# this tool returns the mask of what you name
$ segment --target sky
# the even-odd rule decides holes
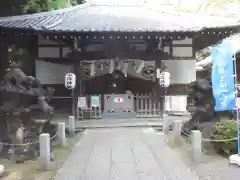
[[[240,13],[239,8],[240,10],[240,4],[237,5],[232,3],[232,4],[223,5],[220,7],[214,6],[216,5],[210,5],[209,7],[209,0],[85,0],[90,3],[103,4],[129,4],[146,4],[144,3],[157,5],[162,4],[167,5],[171,5],[180,10],[185,10],[193,12],[199,12],[211,14],[216,15],[231,16],[232,14],[236,15],[236,13],[238,17],[240,17]]]

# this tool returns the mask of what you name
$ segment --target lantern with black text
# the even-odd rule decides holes
[[[159,82],[160,86],[165,87],[169,87],[170,83],[170,73],[168,72],[162,72],[160,75]]]
[[[67,73],[65,76],[65,87],[68,89],[74,89],[76,84],[76,75],[72,73]]]

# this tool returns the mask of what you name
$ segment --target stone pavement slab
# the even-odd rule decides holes
[[[176,153],[168,147],[162,134],[158,134],[151,128],[115,128],[113,129],[93,129],[87,130],[85,134],[82,138],[76,145],[63,166],[58,171],[54,180],[194,180],[198,179],[184,163],[180,159]]]

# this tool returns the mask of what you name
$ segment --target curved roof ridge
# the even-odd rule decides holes
[[[32,29],[41,30],[75,32],[96,31],[100,32],[111,31],[144,31],[179,32],[193,32],[202,31],[205,29],[224,29],[226,28],[236,32],[240,26],[240,22],[235,18],[221,18],[207,14],[206,15],[190,13],[180,12],[175,9],[170,8],[160,5],[153,6],[150,4],[126,4],[88,3],[83,4],[68,8],[46,12],[24,15],[0,18],[0,27],[5,28]]]

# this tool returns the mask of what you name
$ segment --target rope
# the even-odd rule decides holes
[[[190,136],[190,132],[188,130],[188,134],[185,132],[187,132],[184,128],[184,131],[182,127],[181,134],[182,132],[185,136],[189,137]]]
[[[27,146],[40,143],[39,141],[36,141],[34,142],[22,144],[13,144],[0,142],[0,145],[9,146]],[[57,137],[59,133],[60,132],[57,132],[53,135],[55,136],[53,136],[49,139],[51,140]],[[67,125],[64,127],[66,128],[69,126]]]
[[[238,137],[234,137],[236,138],[223,139],[219,140],[215,139],[217,140],[212,139],[202,138],[202,141],[205,142],[228,142],[233,141],[238,139]],[[191,132],[186,130],[187,129],[182,128],[181,132],[188,137],[190,136]]]
[[[203,138],[201,139],[205,142],[228,142],[233,141],[238,139],[238,137],[234,138],[232,138],[219,140],[209,139]]]

